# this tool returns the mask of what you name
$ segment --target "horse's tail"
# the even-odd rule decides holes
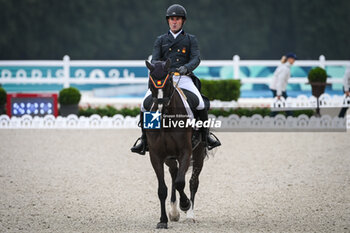
[[[187,173],[193,172],[192,171],[193,167],[193,163],[198,159],[198,160],[202,160],[203,162],[209,159],[209,157],[213,157],[215,153],[214,154],[208,151],[209,150],[205,147],[204,143],[198,143],[200,144],[196,146],[192,152],[190,162],[189,169],[188,167]]]

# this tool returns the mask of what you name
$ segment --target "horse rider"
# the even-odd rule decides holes
[[[177,3],[169,7],[166,12],[166,20],[170,29],[167,33],[160,36],[155,40],[152,56],[152,63],[159,61],[164,61],[169,58],[171,62],[170,72],[174,72],[173,81],[178,83],[178,85],[181,89],[185,89],[195,94],[199,100],[199,105],[195,107],[198,111],[198,116],[201,121],[205,121],[208,120],[208,113],[201,95],[194,82],[200,83],[199,79],[193,75],[192,71],[200,64],[200,54],[198,42],[195,36],[187,33],[182,29],[187,17],[187,13],[185,8]],[[143,112],[146,110],[142,104],[140,118],[142,131],[142,135],[135,143],[130,151],[144,155],[147,149],[147,139],[144,131],[142,122],[143,120]],[[201,127],[202,138],[206,144],[206,145],[209,150],[221,145],[220,141],[216,137],[211,135],[208,128]],[[151,90],[148,90],[145,96],[145,98],[151,94]],[[179,80],[181,75],[181,80]]]

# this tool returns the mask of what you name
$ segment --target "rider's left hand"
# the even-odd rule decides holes
[[[177,69],[180,74],[183,75],[187,74],[188,71],[186,67],[185,66],[181,66]]]

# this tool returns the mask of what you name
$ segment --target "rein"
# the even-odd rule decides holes
[[[174,87],[174,88],[170,97],[167,104],[164,105],[167,106],[170,104],[170,100],[171,100],[175,92],[178,87],[178,85],[181,79],[182,75],[179,74],[179,79],[175,86]],[[174,74],[175,73],[172,73],[172,78]]]

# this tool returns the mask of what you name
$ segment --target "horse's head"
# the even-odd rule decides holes
[[[150,89],[152,93],[153,101],[156,104],[160,105],[160,109],[161,108],[163,104],[168,105],[169,103],[174,90],[171,74],[169,73],[171,62],[169,58],[167,61],[159,61],[153,64],[152,64],[147,61],[146,60],[146,65],[150,72],[149,76],[150,80]]]

